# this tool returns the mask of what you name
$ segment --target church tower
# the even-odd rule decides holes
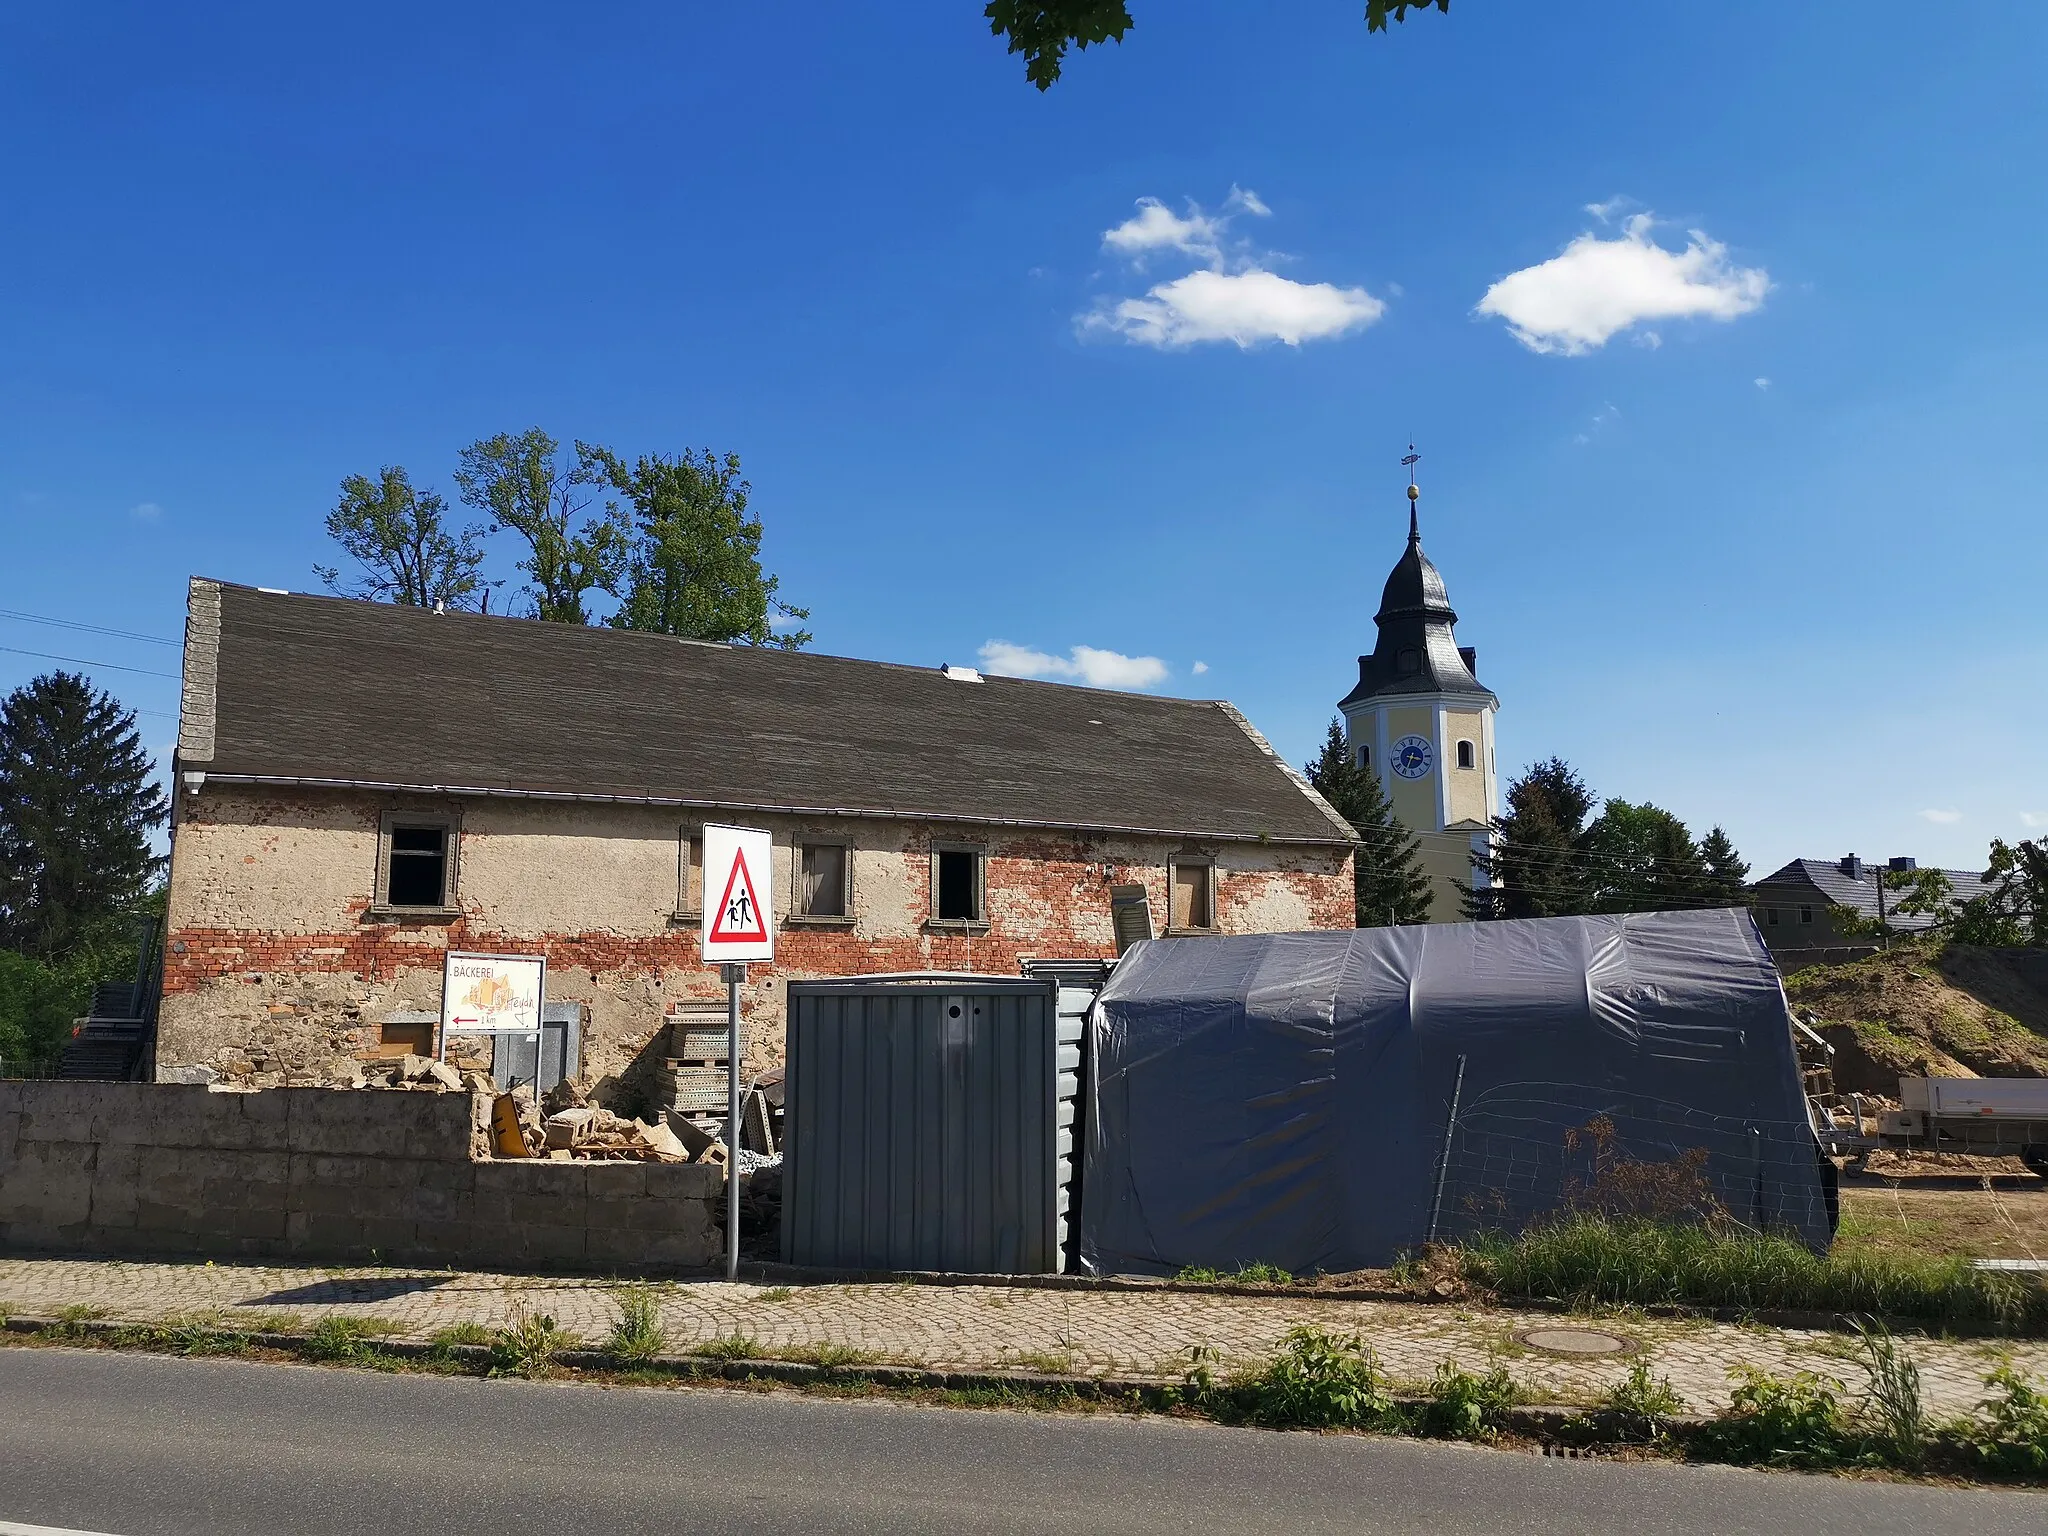
[[[1359,683],[1339,704],[1354,761],[1375,771],[1398,819],[1421,840],[1421,863],[1431,879],[1433,922],[1464,921],[1461,885],[1486,884],[1484,875],[1472,869],[1472,854],[1486,852],[1490,822],[1499,813],[1494,736],[1497,697],[1476,679],[1476,651],[1455,644],[1455,620],[1441,576],[1421,548],[1412,447],[1408,546],[1387,580],[1375,619],[1379,637],[1373,653],[1359,658]]]

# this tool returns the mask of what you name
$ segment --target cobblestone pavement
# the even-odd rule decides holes
[[[1528,1330],[1592,1326],[1632,1339],[1696,1410],[1727,1403],[1729,1367],[1742,1362],[1777,1373],[1810,1368],[1854,1384],[1862,1378],[1840,1334],[1625,1316],[1566,1318],[1553,1313],[1317,1298],[897,1284],[776,1286],[691,1280],[656,1285],[674,1354],[719,1339],[748,1338],[760,1354],[796,1354],[825,1345],[877,1361],[951,1368],[1015,1367],[1175,1378],[1187,1368],[1191,1346],[1205,1346],[1224,1367],[1261,1363],[1296,1324],[1362,1335],[1397,1381],[1425,1381],[1444,1359],[1481,1370],[1500,1360],[1534,1401],[1589,1402],[1628,1372],[1629,1358],[1564,1358],[1517,1342]],[[96,1308],[108,1319],[140,1322],[211,1310],[287,1332],[335,1314],[386,1320],[403,1336],[423,1340],[456,1323],[502,1326],[521,1315],[545,1314],[592,1344],[603,1341],[617,1317],[618,1281],[395,1269],[333,1269],[103,1260],[0,1258],[0,1309],[47,1315],[73,1305]],[[2033,1376],[2048,1378],[2048,1342],[1914,1339],[1907,1346],[1920,1366],[1929,1410],[1943,1414],[1967,1408],[1983,1394],[1982,1378],[2004,1352]]]

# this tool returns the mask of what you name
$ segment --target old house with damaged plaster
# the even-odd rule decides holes
[[[196,1067],[255,1081],[325,1081],[396,1044],[427,1049],[447,949],[546,954],[549,998],[584,1002],[583,1073],[611,1096],[657,1040],[672,1002],[719,991],[697,954],[704,822],[737,821],[773,830],[778,959],[751,978],[744,1004],[758,1055],[776,1055],[788,979],[925,969],[1010,971],[1023,956],[1113,956],[1111,889],[1140,885],[1166,933],[1237,933],[1351,926],[1351,830],[1232,706],[596,628],[280,593],[196,579],[190,585],[164,977],[156,1056],[159,1077]]]
[[[397,1048],[431,1053],[448,950],[546,955],[549,1000],[583,1003],[582,1071],[611,1102],[630,1101],[635,1066],[653,1068],[672,1006],[719,992],[697,949],[706,822],[738,822],[772,831],[777,958],[750,977],[744,1002],[757,1067],[777,1057],[788,980],[934,969],[1014,973],[1023,957],[1113,957],[1112,899],[1142,892],[1156,928],[1168,935],[1239,934],[1353,926],[1353,830],[1231,705],[638,633],[300,595],[194,578],[189,591],[157,1075],[326,1082]],[[1378,768],[1404,823],[1425,836],[1439,921],[1455,920],[1462,851],[1494,812],[1492,695],[1473,681],[1437,571],[1422,555],[1414,524],[1376,615],[1380,640],[1344,707],[1359,762]]]

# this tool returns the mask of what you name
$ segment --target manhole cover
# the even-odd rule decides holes
[[[1573,1356],[1596,1356],[1631,1353],[1636,1345],[1625,1336],[1589,1329],[1565,1327],[1528,1330],[1514,1336],[1517,1341],[1530,1348],[1550,1353]]]

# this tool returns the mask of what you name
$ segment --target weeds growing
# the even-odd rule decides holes
[[[1998,1475],[2038,1478],[2048,1474],[2048,1393],[2031,1385],[2008,1360],[1986,1377],[1985,1385],[1994,1391],[1978,1404],[1979,1414],[1953,1427],[1950,1434],[1972,1459]]]
[[[608,1352],[619,1358],[636,1363],[645,1363],[661,1354],[667,1341],[658,1295],[647,1287],[633,1286],[620,1291],[615,1298],[619,1314],[606,1345]]]
[[[1874,1448],[1883,1459],[1908,1470],[1917,1469],[1923,1458],[1928,1428],[1921,1395],[1919,1370],[1916,1363],[1899,1348],[1897,1341],[1882,1324],[1858,1323],[1856,1355],[1866,1374],[1866,1391],[1861,1413],[1875,1441]]]
[[[1482,1235],[1466,1241],[1460,1256],[1467,1278],[1506,1295],[1555,1297],[1575,1304],[1682,1304],[1758,1309],[1818,1310],[1983,1325],[2014,1332],[2048,1329],[2048,1289],[2027,1275],[1973,1269],[1966,1259],[1875,1253],[1822,1256],[1787,1236],[1638,1219],[1578,1215],[1530,1229],[1517,1237]]]
[[[1616,1421],[1616,1427],[1624,1439],[1651,1442],[1661,1441],[1669,1434],[1672,1419],[1685,1411],[1686,1403],[1667,1378],[1654,1378],[1648,1360],[1638,1358],[1632,1365],[1628,1376],[1609,1390],[1603,1405]]]
[[[338,1363],[366,1363],[374,1357],[376,1338],[398,1331],[394,1325],[382,1319],[329,1315],[321,1319],[303,1346],[304,1352],[313,1359]]]
[[[1421,1410],[1419,1428],[1423,1434],[1465,1440],[1490,1441],[1497,1437],[1502,1415],[1515,1401],[1516,1391],[1505,1367],[1497,1364],[1484,1375],[1474,1375],[1445,1360],[1438,1367]]]
[[[762,1347],[755,1337],[735,1333],[731,1335],[702,1342],[694,1346],[693,1353],[700,1357],[717,1360],[762,1359]]]
[[[1213,1268],[1201,1266],[1183,1266],[1172,1278],[1178,1283],[1199,1284],[1235,1283],[1284,1285],[1293,1283],[1296,1277],[1286,1269],[1260,1262],[1242,1264],[1234,1271],[1226,1273]]]
[[[509,1326],[497,1330],[492,1338],[490,1374],[497,1376],[518,1376],[531,1380],[543,1379],[554,1372],[560,1352],[576,1347],[580,1340],[576,1334],[560,1328],[549,1314],[527,1314],[522,1308]]]
[[[1748,1365],[1738,1365],[1730,1373],[1739,1383],[1733,1393],[1729,1412],[1701,1427],[1697,1444],[1714,1459],[1741,1464],[1817,1468],[1835,1467],[1853,1459],[1859,1447],[1841,1402],[1842,1382],[1804,1370],[1782,1379]]]
[[[753,1299],[758,1302],[778,1303],[791,1299],[794,1294],[792,1288],[785,1286],[778,1286],[758,1293]]]

